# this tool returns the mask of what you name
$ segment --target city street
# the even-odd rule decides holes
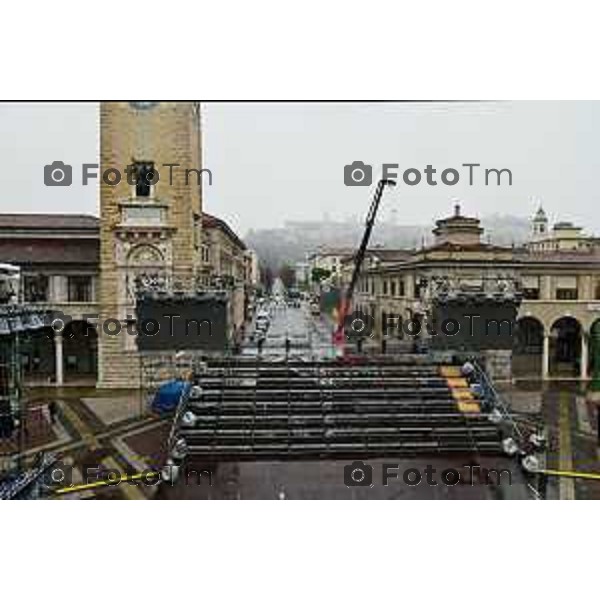
[[[335,349],[332,343],[332,336],[334,329],[334,322],[326,316],[311,316],[308,303],[301,303],[299,307],[290,306],[282,302],[278,303],[272,302],[269,306],[269,312],[271,319],[262,350],[262,356],[270,358],[284,358],[286,354],[286,338],[290,340],[290,347],[289,358],[317,359],[335,356]],[[253,323],[248,327],[248,334],[243,344],[242,351],[242,356],[256,356],[258,352],[258,346]]]

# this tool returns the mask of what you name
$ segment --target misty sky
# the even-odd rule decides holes
[[[250,228],[280,226],[287,220],[364,218],[370,198],[369,188],[344,186],[343,166],[358,159],[377,166],[384,162],[400,163],[400,171],[413,167],[423,170],[429,163],[437,170],[438,186],[428,186],[424,179],[412,188],[401,182],[385,199],[381,219],[395,219],[398,224],[427,224],[450,213],[455,199],[460,199],[464,213],[482,216],[497,213],[529,217],[541,202],[552,219],[573,220],[591,232],[600,233],[600,193],[594,176],[600,172],[600,102],[465,103],[277,104],[237,103],[203,105],[204,166],[213,172],[213,185],[204,187],[204,210],[225,218],[243,235]],[[98,106],[93,104],[1,104],[0,109],[0,156],[3,212],[61,212],[98,214],[98,189],[94,186],[83,187],[77,176],[72,186],[51,188],[43,185],[43,165],[58,159],[74,165],[98,160]],[[484,186],[483,168],[511,168],[514,185]],[[457,168],[461,177],[458,185],[446,186],[439,181],[442,169]],[[473,186],[468,185],[468,172],[460,165],[465,162],[482,163]]]

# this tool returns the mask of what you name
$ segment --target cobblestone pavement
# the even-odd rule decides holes
[[[110,471],[126,475],[154,469],[160,464],[155,457],[143,455],[128,444],[129,437],[137,443],[140,436],[153,435],[154,428],[164,432],[170,425],[169,419],[159,419],[149,414],[138,391],[99,392],[94,388],[43,388],[37,387],[27,391],[26,401],[28,417],[24,459],[31,458],[40,451],[53,451],[65,465],[66,481],[76,485],[86,483],[85,474],[86,467],[96,476]],[[121,485],[94,490],[84,490],[58,496],[62,499],[95,498],[116,499],[144,499],[155,493],[151,486]],[[0,450],[4,457],[3,468],[9,467],[9,459],[18,449],[18,441],[15,435],[12,440],[3,440]],[[47,404],[52,400],[58,405],[58,414],[54,424],[51,420]]]

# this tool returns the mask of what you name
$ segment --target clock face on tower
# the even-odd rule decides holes
[[[134,109],[143,110],[149,109],[157,105],[158,103],[159,102],[151,101],[131,101],[130,104]]]

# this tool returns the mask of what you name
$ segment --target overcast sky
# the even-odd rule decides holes
[[[343,166],[357,160],[377,166],[384,162],[399,163],[401,171],[413,167],[422,170],[430,163],[437,171],[438,186],[429,186],[424,179],[412,188],[401,182],[386,198],[381,218],[391,218],[394,208],[398,224],[426,224],[449,213],[455,199],[460,199],[464,213],[482,216],[497,213],[529,217],[541,201],[551,219],[574,220],[591,232],[600,233],[600,192],[594,176],[600,172],[600,102],[562,102],[472,103],[277,104],[237,103],[203,105],[204,166],[213,172],[213,186],[205,186],[204,209],[228,220],[242,235],[250,228],[279,226],[287,220],[332,218],[341,220],[366,213],[370,196],[369,188],[344,186]],[[98,161],[98,105],[89,104],[1,104],[0,109],[0,144],[2,204],[3,212],[61,212],[98,214],[98,193],[95,186],[83,187],[77,178],[71,187],[50,188],[43,185],[43,166],[57,159],[72,164]],[[511,169],[514,185],[484,185],[483,168]],[[448,167],[460,170],[459,184],[449,187],[440,182],[440,172]],[[469,162],[482,164],[470,187],[467,169],[460,165]]]

